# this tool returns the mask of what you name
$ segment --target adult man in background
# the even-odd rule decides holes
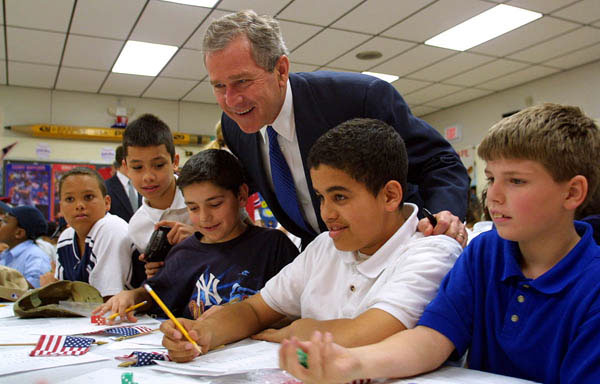
[[[121,167],[123,160],[123,148],[121,145],[116,148],[114,166],[116,170],[115,174],[110,178],[106,180],[107,191],[111,199],[111,207],[109,212],[120,217],[127,222],[129,222],[130,218],[141,205],[142,201],[142,197],[136,190],[127,175],[123,173],[123,168]]]
[[[408,188],[405,200],[437,212],[438,225],[434,228],[426,219],[420,221],[419,229],[427,235],[444,233],[457,239],[462,245],[466,244],[466,232],[462,223],[467,209],[468,175],[457,154],[438,132],[426,123],[412,115],[399,93],[387,82],[366,75],[351,73],[321,72],[289,74],[288,52],[281,35],[277,21],[267,16],[258,16],[254,11],[241,11],[213,21],[205,34],[203,46],[204,60],[216,98],[224,113],[222,117],[222,129],[227,146],[241,161],[247,171],[252,187],[259,190],[278,220],[287,230],[300,237],[304,247],[319,233],[328,229],[319,214],[319,199],[314,192],[306,163],[307,154],[313,143],[325,132],[342,122],[357,117],[368,117],[385,121],[397,130],[406,143],[409,160]]]

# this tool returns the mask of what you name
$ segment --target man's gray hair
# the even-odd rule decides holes
[[[282,37],[278,22],[270,16],[260,16],[251,10],[246,10],[226,15],[213,21],[208,28],[204,36],[203,43],[203,53],[205,61],[208,53],[214,52],[222,50],[233,40],[241,35],[245,35],[248,39],[251,45],[251,50],[253,58],[258,65],[269,72],[273,71],[278,60],[281,56],[289,54]]]

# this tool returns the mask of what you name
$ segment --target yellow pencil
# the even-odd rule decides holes
[[[202,354],[201,348],[197,344],[189,335],[188,333],[178,320],[174,316],[171,312],[163,302],[148,284],[144,284],[144,287],[146,290],[152,297],[161,308],[173,322],[186,339],[195,347],[199,354]]]
[[[127,313],[136,309],[146,304],[147,302],[148,301],[144,301],[137,304],[131,306],[126,309],[125,312]],[[114,320],[120,314],[117,312],[108,317],[107,319],[110,320]]]

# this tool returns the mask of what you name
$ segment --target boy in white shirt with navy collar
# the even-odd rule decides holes
[[[190,335],[205,351],[252,335],[256,339],[279,342],[292,336],[305,340],[316,330],[332,332],[338,341],[347,346],[365,345],[415,325],[426,305],[436,294],[440,282],[452,266],[461,250],[459,243],[445,235],[425,237],[417,229],[417,206],[403,203],[403,192],[406,186],[408,163],[404,143],[396,131],[384,122],[372,119],[355,119],[341,124],[318,139],[309,154],[312,184],[321,201],[321,216],[330,231],[321,234],[291,263],[270,280],[261,292],[242,302],[226,306],[206,318],[195,321],[179,319]],[[164,335],[163,343],[173,361],[184,362],[193,359],[198,354],[169,320],[160,327]],[[298,319],[287,326],[278,330],[268,328],[286,316]]]

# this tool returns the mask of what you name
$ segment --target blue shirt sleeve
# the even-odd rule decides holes
[[[33,245],[31,249],[27,252],[27,255],[23,255],[26,261],[23,265],[23,275],[31,285],[35,288],[39,288],[40,284],[40,276],[50,271],[51,270],[50,257],[35,245]]]
[[[471,252],[472,247],[468,247],[458,259],[454,266],[442,281],[437,295],[426,308],[418,324],[431,328],[441,333],[450,339],[454,345],[459,355],[463,355],[471,343],[472,338],[474,303],[474,287],[472,271],[470,266]]]

